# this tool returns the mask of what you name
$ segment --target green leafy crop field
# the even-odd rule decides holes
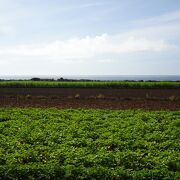
[[[72,109],[62,110],[55,109],[21,108],[0,108],[0,179],[94,179],[180,179],[180,111],[161,111],[151,112],[140,110],[86,110],[80,109],[76,110]]]
[[[29,87],[29,88],[33,87],[38,88],[38,87],[45,88],[51,87],[52,88],[171,88],[180,89],[180,82],[168,82],[164,81],[156,82],[137,82],[117,81],[29,81],[24,81],[20,80],[22,81],[0,81],[0,87],[9,87],[13,88],[20,87],[26,88]]]

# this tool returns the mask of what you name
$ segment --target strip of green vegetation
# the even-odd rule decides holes
[[[4,87],[25,88],[49,88],[171,88],[180,89],[180,82],[169,82],[165,81],[155,82],[138,82],[118,81],[32,81],[28,80],[30,81],[0,81],[0,87]]]
[[[67,110],[28,108],[24,109],[18,108],[0,108],[0,179],[94,179],[180,179],[180,141],[179,137],[180,123],[180,111],[170,112],[163,111],[157,112],[150,112],[139,110],[75,110],[71,109]]]

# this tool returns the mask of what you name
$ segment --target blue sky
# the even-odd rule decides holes
[[[150,1],[140,0],[52,0],[0,0],[0,75],[140,75],[154,75],[180,75],[180,0],[152,0]]]

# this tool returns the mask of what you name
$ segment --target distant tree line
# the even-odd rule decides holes
[[[49,78],[42,78],[34,77],[32,78],[25,81],[59,81],[61,82],[65,81],[68,82],[66,81],[74,82],[78,81],[79,82],[94,82],[109,81],[116,81],[118,80],[97,80],[83,79],[68,79],[61,77],[57,79]],[[118,81],[125,82],[160,82],[162,81],[154,80],[119,80]],[[0,79],[0,81],[24,81],[26,80],[22,79],[7,79],[9,80],[5,79]],[[175,80],[177,81],[171,81],[174,82],[180,82],[180,80]]]

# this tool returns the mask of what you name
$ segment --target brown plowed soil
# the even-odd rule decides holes
[[[0,107],[47,107],[70,108],[91,108],[114,109],[136,109],[159,110],[180,110],[180,90],[176,89],[103,89],[99,88],[95,89],[85,88],[0,88]]]

